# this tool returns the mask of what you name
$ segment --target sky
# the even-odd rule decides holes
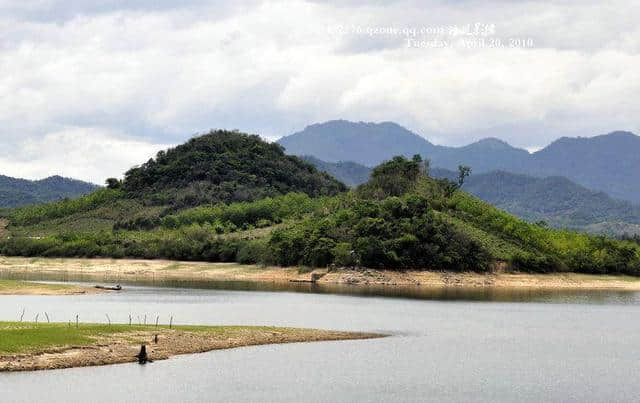
[[[270,141],[301,130],[309,124],[335,119],[373,122],[394,121],[438,144],[460,146],[487,137],[498,137],[515,146],[535,150],[562,136],[592,136],[618,130],[640,131],[640,52],[640,2],[627,0],[595,1],[424,0],[268,1],[212,1],[0,0],[0,174],[33,179],[56,174],[101,183],[152,157],[156,152],[211,129],[232,129],[259,134]]]

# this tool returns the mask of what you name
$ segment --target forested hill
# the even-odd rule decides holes
[[[640,247],[635,243],[552,229],[521,220],[459,190],[459,183],[427,176],[424,162],[417,156],[410,160],[399,156],[375,168],[369,181],[356,189],[335,195],[312,198],[307,194],[299,192],[244,202],[204,204],[189,208],[172,205],[154,205],[151,199],[133,198],[122,189],[103,189],[78,199],[5,211],[9,224],[0,240],[0,254],[28,256],[87,256],[157,258],[222,262],[257,263],[267,265],[322,267],[381,268],[395,270],[421,269],[488,272],[496,268],[539,272],[562,271],[640,275]],[[201,153],[187,153],[192,166],[199,166],[198,158],[208,159]],[[170,189],[179,189],[175,183],[162,181]],[[161,189],[160,184],[147,183],[150,189]],[[223,177],[230,177],[233,172],[222,172]],[[249,141],[245,145],[262,146]],[[180,161],[185,168],[190,161]],[[235,171],[245,172],[239,165]]]
[[[53,176],[39,180],[31,180],[19,179],[6,176],[0,175],[0,207],[15,207],[53,201],[65,198],[70,198],[80,196],[91,192],[99,187],[93,184],[73,179],[65,178],[58,176]]]
[[[346,190],[346,186],[325,173],[320,172],[312,165],[296,157],[285,155],[281,146],[265,142],[258,136],[229,131],[213,131],[208,134],[196,137],[183,144],[169,150],[159,152],[156,158],[128,171],[122,184],[123,190],[133,197],[149,200],[157,204],[168,204],[180,207],[219,202],[246,201],[293,192],[303,192],[313,197],[318,196],[333,195]]]
[[[309,126],[300,132],[282,138],[277,141],[285,147],[287,153],[295,155],[309,155],[328,162],[351,161],[372,167],[397,155],[408,157],[418,154],[431,160],[432,166],[455,170],[460,163],[473,167],[475,173],[483,173],[500,170],[540,177],[563,176],[584,187],[605,192],[614,198],[640,202],[640,182],[636,176],[640,169],[640,137],[628,132],[619,131],[593,137],[561,138],[539,151],[531,154],[525,150],[513,147],[505,142],[495,138],[487,138],[463,147],[451,147],[434,145],[423,137],[391,122],[376,123],[354,122],[339,120]]]
[[[577,184],[563,177],[558,176],[541,178],[501,171],[488,172],[490,173],[473,174],[465,181],[464,190],[499,208],[532,222],[545,221],[551,226],[559,228],[567,228],[616,236],[640,233],[640,205],[625,201],[613,199],[605,193],[591,190]],[[371,168],[352,162],[328,163],[313,157],[304,156],[320,170],[325,171],[351,186],[356,186],[369,180]],[[434,177],[455,180],[457,172],[440,168],[430,168],[430,174]]]

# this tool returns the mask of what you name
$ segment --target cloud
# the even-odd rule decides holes
[[[57,172],[69,177],[80,178],[98,184],[103,184],[107,177],[121,177],[124,172],[133,166],[132,161],[140,163],[144,162],[155,155],[159,150],[169,148],[167,144],[155,144],[124,138],[119,134],[106,131],[100,128],[84,128],[71,127],[47,134],[43,137],[30,139],[20,144],[12,155],[0,155],[0,172],[9,176],[36,179],[47,177]],[[53,166],[58,171],[51,171]]]
[[[194,134],[214,128],[239,129],[273,139],[297,131],[309,124],[336,118],[370,121],[396,121],[440,144],[459,145],[493,134],[521,147],[542,147],[560,135],[594,135],[619,129],[639,131],[640,104],[633,101],[640,90],[640,28],[635,22],[640,15],[640,6],[619,0],[611,2],[582,1],[393,1],[306,2],[293,0],[224,2],[74,1],[0,2],[0,173],[34,177],[58,174],[100,181],[145,160],[161,146],[180,143]],[[407,47],[407,29],[463,26],[476,23],[495,24],[495,34],[484,39],[531,40],[531,48]],[[74,155],[73,142],[93,158],[77,154],[71,165],[64,154]],[[443,34],[418,36],[419,40],[438,38],[459,41]],[[110,148],[97,153],[105,142]],[[41,146],[42,154],[31,152]]]

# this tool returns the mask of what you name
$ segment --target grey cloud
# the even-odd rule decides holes
[[[442,145],[461,145],[489,136],[501,137],[517,147],[540,147],[562,135],[594,135],[619,129],[639,131],[640,105],[633,101],[640,88],[640,35],[633,21],[640,15],[638,7],[619,0],[610,3],[555,1],[471,1],[321,2],[305,3],[293,0],[265,2],[161,2],[51,1],[27,3],[0,2],[0,173],[22,172],[35,176],[57,173],[96,179],[116,174],[151,155],[157,149],[182,142],[194,134],[214,128],[239,129],[273,139],[299,130],[309,124],[336,118],[370,121],[393,120]],[[432,26],[473,22],[497,23],[497,35],[533,37],[537,43],[533,49],[442,49],[406,49],[401,38],[382,36],[329,36],[325,29],[333,24],[358,24],[364,26]],[[99,151],[102,144],[110,144],[103,154],[86,159],[83,153]],[[43,156],[34,151],[40,143],[52,150]],[[70,145],[76,137],[82,146],[75,150]]]

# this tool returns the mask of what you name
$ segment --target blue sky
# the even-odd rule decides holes
[[[461,145],[492,135],[517,146],[534,150],[561,136],[590,136],[617,130],[640,131],[640,103],[634,99],[640,91],[640,3],[624,1],[368,1],[117,1],[42,0],[0,2],[0,174],[31,178],[60,174],[99,183],[154,155],[156,151],[213,128],[239,129],[273,139],[301,130],[308,124],[339,118],[361,121],[394,121],[441,145]]]

